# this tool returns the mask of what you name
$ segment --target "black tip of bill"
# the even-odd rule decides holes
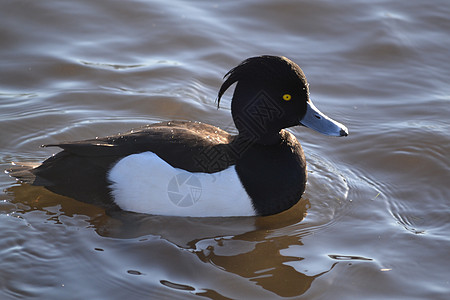
[[[348,136],[348,129],[347,128],[343,129],[345,128],[341,129],[340,134],[340,136]]]

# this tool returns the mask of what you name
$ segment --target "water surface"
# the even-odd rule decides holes
[[[34,162],[43,160],[57,151],[39,145],[113,134],[162,120],[193,120],[210,123],[235,133],[230,113],[231,92],[227,92],[218,111],[214,103],[224,74],[247,57],[264,54],[285,55],[302,66],[310,84],[311,96],[317,107],[349,128],[350,136],[338,139],[322,136],[303,127],[291,130],[302,143],[307,157],[309,176],[307,190],[298,205],[280,215],[261,218],[232,218],[202,219],[149,216],[124,213],[108,215],[100,208],[49,193],[45,189],[21,184],[0,173],[0,262],[0,299],[55,299],[201,299],[447,299],[450,292],[450,264],[448,258],[450,246],[449,164],[450,142],[450,64],[448,58],[450,23],[450,5],[445,1],[344,1],[230,1],[223,3],[200,1],[52,1],[2,1],[0,24],[0,169],[6,169],[12,161]]]

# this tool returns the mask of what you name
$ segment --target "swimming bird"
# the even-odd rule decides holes
[[[301,145],[295,136],[285,128],[296,126],[306,126],[328,136],[348,136],[348,131],[346,127],[323,114],[315,107],[310,98],[307,80],[301,68],[287,57],[265,55],[246,59],[227,73],[218,93],[217,104],[219,109],[221,97],[230,86],[236,83],[231,104],[231,112],[238,134],[233,135],[215,126],[199,122],[181,121],[160,122],[117,135],[80,141],[44,145],[44,147],[60,147],[61,151],[38,165],[16,164],[6,172],[23,182],[44,187],[53,192],[110,209],[115,209],[148,214],[198,217],[259,216],[276,214],[290,208],[299,201],[305,189],[307,177],[305,156]]]

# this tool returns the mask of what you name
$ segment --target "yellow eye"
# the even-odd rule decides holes
[[[288,101],[290,101],[292,97],[290,94],[284,94],[283,96],[283,100]]]

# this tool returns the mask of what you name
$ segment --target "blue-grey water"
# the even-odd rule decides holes
[[[100,208],[52,194],[44,189],[20,184],[6,174],[0,173],[0,293],[0,299],[419,299],[448,299],[450,292],[450,80],[450,4],[447,0],[375,1],[173,1],[88,1],[84,0],[48,1],[0,0],[0,169],[6,169],[12,161],[39,162],[57,151],[39,145],[113,134],[162,120],[194,120],[209,123],[235,133],[230,113],[231,92],[227,92],[218,111],[214,102],[224,74],[247,57],[264,54],[285,55],[302,66],[310,84],[311,97],[320,110],[349,127],[350,135],[346,138],[325,137],[305,128],[295,128],[291,130],[302,143],[307,157],[309,176],[307,190],[299,204],[280,215],[262,218],[195,219],[124,214],[108,215]]]

